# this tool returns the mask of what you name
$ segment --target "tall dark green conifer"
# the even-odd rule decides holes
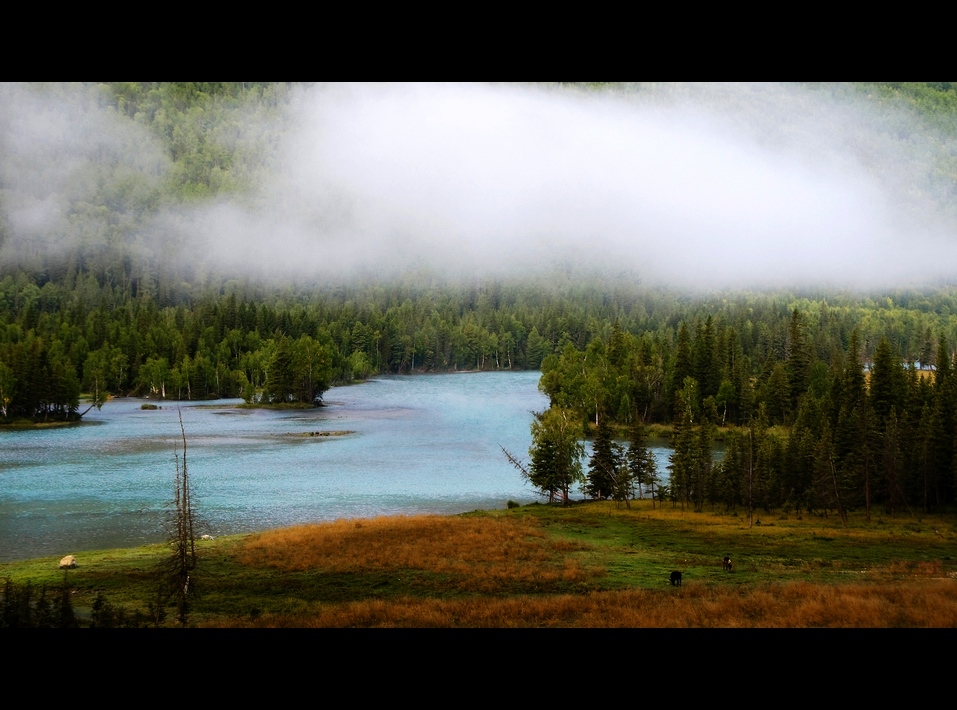
[[[886,337],[882,337],[875,352],[873,364],[870,373],[870,395],[878,430],[883,432],[886,422],[891,410],[896,407],[900,412],[903,408],[906,382],[902,365],[899,358],[892,353],[890,343]]]
[[[581,443],[582,431],[581,421],[574,412],[556,407],[551,407],[542,413],[537,413],[531,425],[532,445],[529,451],[531,462],[529,469],[529,482],[539,490],[547,493],[551,503],[559,493],[563,504],[568,504],[570,490],[574,485],[585,481],[580,461],[584,453]]]
[[[619,464],[613,446],[611,438],[611,431],[606,417],[601,417],[597,429],[596,436],[593,446],[593,452],[589,462],[588,468],[586,492],[588,496],[596,499],[609,498],[614,494],[616,474]]]
[[[673,446],[674,450],[670,457],[670,488],[673,501],[680,502],[683,511],[686,503],[691,501],[695,486],[696,462],[698,442],[693,428],[691,406],[687,398],[680,398],[681,414],[674,427],[673,434]],[[682,392],[694,391],[692,388],[686,387]]]
[[[696,512],[702,511],[706,500],[714,502],[713,492],[716,487],[714,478],[713,455],[713,436],[714,424],[707,416],[703,416],[697,432],[697,448],[694,463],[694,477],[693,500]]]
[[[639,417],[635,416],[627,453],[627,465],[633,481],[638,487],[639,498],[644,498],[644,486],[649,485],[654,504],[654,489],[658,482],[657,462],[648,447],[643,423]]]
[[[678,330],[675,358],[671,381],[670,398],[674,420],[682,417],[682,412],[678,402],[678,393],[685,385],[685,379],[694,377],[694,365],[690,332],[685,322],[682,322]]]
[[[901,436],[897,416],[897,410],[893,406],[886,420],[886,426],[883,433],[883,445],[881,456],[882,465],[884,476],[884,490],[890,514],[894,515],[898,508],[907,504],[901,483],[902,465]]]
[[[264,398],[267,402],[276,403],[285,403],[295,400],[295,376],[292,352],[286,337],[281,335],[278,340],[275,354],[269,364],[264,391]]]
[[[772,423],[779,424],[786,423],[790,417],[791,398],[786,368],[783,363],[778,362],[774,367],[766,387],[766,393],[767,413]]]
[[[813,357],[807,335],[807,325],[805,320],[795,307],[792,312],[788,328],[785,355],[786,372],[789,384],[791,408],[796,411],[799,398],[804,394],[808,386]]]
[[[699,381],[700,395],[702,400],[707,397],[717,395],[721,381],[721,365],[717,349],[715,329],[712,316],[709,314],[703,325],[699,323],[696,339],[694,345],[694,377]]]
[[[866,379],[861,359],[858,333],[856,329],[852,334],[844,366],[842,397],[834,438],[839,477],[847,479],[854,494],[849,504],[864,504],[866,517],[870,521],[873,482],[876,469],[876,458],[874,453],[879,447],[880,438],[867,389]]]

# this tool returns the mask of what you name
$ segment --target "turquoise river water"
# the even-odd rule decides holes
[[[503,456],[500,446],[527,459],[532,411],[544,409],[548,400],[537,390],[539,372],[500,372],[384,377],[359,385],[328,390],[323,408],[287,411],[237,409],[238,399],[206,403],[163,403],[160,411],[141,410],[142,399],[115,399],[87,414],[79,425],[55,429],[0,432],[0,562],[48,555],[59,556],[89,549],[132,546],[163,540],[164,505],[172,496],[176,452],[183,450],[177,410],[181,411],[187,438],[187,459],[195,506],[211,535],[253,531],[307,522],[397,514],[448,513],[503,507],[509,499],[525,503],[539,498]],[[666,475],[668,449],[655,447],[660,471]],[[307,436],[312,432],[352,431],[342,436]]]

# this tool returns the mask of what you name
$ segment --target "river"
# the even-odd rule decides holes
[[[0,562],[43,556],[60,556],[89,549],[128,547],[163,540],[164,505],[172,496],[176,451],[181,452],[180,411],[187,438],[187,462],[196,507],[209,534],[224,535],[316,521],[401,514],[448,513],[503,507],[509,499],[524,503],[540,499],[502,455],[501,447],[527,459],[532,411],[544,409],[548,400],[537,390],[539,372],[492,372],[384,377],[359,385],[329,389],[324,408],[286,411],[237,409],[238,399],[208,403],[161,403],[162,410],[143,410],[139,399],[112,399],[99,411],[91,410],[78,425],[53,429],[0,432]],[[660,473],[666,473],[668,450],[655,446]],[[342,436],[309,436],[316,432],[345,432]]]

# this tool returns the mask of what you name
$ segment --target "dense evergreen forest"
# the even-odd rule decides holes
[[[249,403],[315,405],[330,386],[384,373],[538,368],[553,408],[567,410],[583,423],[674,423],[678,457],[669,493],[676,504],[807,508],[842,512],[851,506],[930,510],[952,504],[957,490],[957,380],[953,353],[957,340],[957,288],[951,286],[861,292],[813,290],[684,292],[643,285],[633,273],[591,273],[586,266],[554,265],[523,277],[452,279],[428,267],[385,282],[370,275],[333,280],[239,275],[198,253],[174,227],[177,210],[227,197],[255,202],[251,188],[276,158],[272,151],[296,88],[283,83],[115,84],[6,87],[8,102],[33,102],[40,115],[53,100],[69,98],[72,124],[83,129],[83,154],[63,172],[51,140],[48,155],[27,154],[12,138],[15,111],[0,116],[0,284],[0,414],[5,421],[77,419],[83,392],[99,405],[111,394],[188,400],[241,396]],[[818,87],[914,113],[957,142],[957,92],[947,83]],[[957,153],[950,142],[933,159],[932,190],[957,196]],[[136,149],[137,133],[112,130],[108,141],[93,117],[105,111],[123,124],[147,130],[159,147]],[[709,446],[715,426],[729,426],[725,461],[713,466]],[[58,219],[23,219],[22,215],[56,202]],[[38,164],[26,190],[16,171],[32,161]],[[589,85],[561,89],[585,93],[617,90]],[[905,130],[888,118],[888,134]]]

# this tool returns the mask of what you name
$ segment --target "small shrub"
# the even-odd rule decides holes
[[[515,501],[511,500],[507,500],[507,507],[508,509],[512,509],[521,507],[519,503]]]
[[[98,592],[96,597],[92,606],[91,621],[90,628],[116,628],[122,626],[125,622],[125,614],[116,608],[103,596],[102,592]]]
[[[54,601],[53,606],[52,614],[54,618],[54,625],[58,628],[74,628],[78,627],[78,622],[72,605],[72,601],[71,597],[72,593],[68,581],[68,575],[65,569],[63,585],[61,589],[59,597]]]

